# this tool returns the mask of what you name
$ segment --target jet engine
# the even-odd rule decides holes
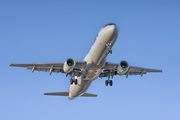
[[[64,63],[63,69],[65,73],[70,73],[74,68],[76,64],[75,60],[71,58],[67,59]]]
[[[121,61],[117,68],[117,72],[119,75],[123,75],[124,74],[128,71],[129,67],[129,65],[127,61]]]

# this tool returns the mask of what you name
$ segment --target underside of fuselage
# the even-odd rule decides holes
[[[79,77],[73,76],[77,78],[78,83],[77,84],[73,83],[70,87],[69,92],[69,96],[67,97],[71,100],[77,97],[82,95],[88,88],[92,82],[93,80],[97,79],[102,71],[102,69],[106,62],[106,58],[115,42],[118,36],[118,29],[116,25],[112,23],[108,23],[110,24],[107,24],[101,29],[96,38],[96,39],[89,52],[86,56],[84,60],[87,63],[85,68],[83,71],[82,75]]]

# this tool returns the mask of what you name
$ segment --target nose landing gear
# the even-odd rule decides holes
[[[107,51],[111,54],[112,54],[112,50]]]

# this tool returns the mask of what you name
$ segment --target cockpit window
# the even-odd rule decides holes
[[[109,25],[116,25],[113,23],[109,23],[103,26],[103,28],[104,28]]]

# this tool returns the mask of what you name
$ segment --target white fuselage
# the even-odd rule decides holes
[[[104,66],[106,62],[106,58],[115,42],[118,36],[118,29],[116,25],[114,24],[107,24],[101,29],[96,38],[92,46],[89,51],[84,60],[87,63],[85,69],[84,69],[82,74],[80,77],[76,77],[77,81],[78,79],[78,84],[76,85],[73,83],[70,87],[69,91],[69,95],[68,97],[70,100],[83,94],[88,88],[93,80],[97,79],[102,71],[102,69]]]

